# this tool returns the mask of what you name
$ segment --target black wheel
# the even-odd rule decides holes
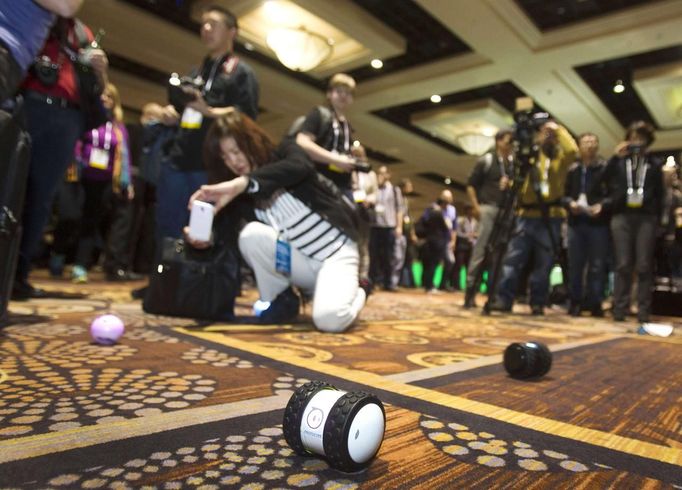
[[[335,389],[333,386],[325,382],[317,381],[310,381],[297,389],[291,397],[284,412],[283,423],[283,430],[285,439],[291,448],[299,455],[304,455],[311,454],[303,445],[300,434],[303,414],[308,403],[317,392],[324,389]]]
[[[504,356],[504,367],[512,378],[524,379],[543,376],[550,370],[552,362],[552,356],[547,346],[539,342],[527,342],[525,343],[515,343],[511,344],[505,349]]]
[[[376,404],[380,409],[383,416],[384,427],[385,429],[385,413],[382,403],[376,396],[362,392],[350,392],[339,398],[330,411],[324,429],[323,441],[326,458],[332,467],[345,472],[353,472],[361,470],[369,465],[381,446],[381,441],[376,449],[366,461],[357,462],[350,456],[348,444],[351,426],[355,417],[361,409],[369,404]]]

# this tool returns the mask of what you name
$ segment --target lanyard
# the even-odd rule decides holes
[[[350,134],[349,127],[347,122],[344,118],[343,124],[344,138],[344,152],[349,155],[350,152]],[[335,115],[333,122],[333,133],[334,133],[332,150],[336,150],[339,140],[340,127],[340,123],[337,117]]]
[[[225,68],[224,73],[231,74],[240,59],[236,56],[227,55],[215,60],[209,73],[208,79],[204,85],[202,92],[204,95],[210,91],[217,75],[218,69],[223,64]],[[227,62],[226,60],[226,56],[227,56]]]
[[[636,172],[637,194],[643,194],[644,184],[649,165],[646,161],[642,162],[638,162],[636,166]],[[626,165],[627,193],[632,195],[633,191],[633,176],[632,159],[627,157],[626,161]]]
[[[549,170],[551,165],[551,161],[549,157],[546,157],[545,161],[545,165],[543,166],[542,173],[542,181],[547,182],[549,182]]]
[[[112,134],[112,122],[107,122],[105,127],[104,150],[110,150],[111,146]],[[96,128],[91,131],[92,137],[92,146],[98,149],[99,145],[99,132],[97,128]]]
[[[209,73],[208,79],[205,84],[203,90],[204,95],[210,91],[216,75],[218,66],[223,62],[224,56],[215,60]]]
[[[511,155],[510,155],[506,158],[507,162],[506,161],[507,165],[506,166],[505,164],[505,159],[496,154],[496,159],[497,159],[501,175],[501,177],[506,177],[509,173],[507,170],[507,166],[511,164],[513,160],[513,156]]]

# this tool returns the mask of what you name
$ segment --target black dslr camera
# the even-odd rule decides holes
[[[61,66],[55,63],[47,56],[43,55],[35,60],[31,67],[31,71],[36,78],[46,87],[50,87],[55,85],[58,79],[59,73]]]
[[[194,90],[201,92],[204,87],[204,81],[200,76],[195,78],[187,76],[181,77],[176,73],[172,73],[168,82],[168,98],[170,103],[177,108],[183,108],[189,103],[197,99]]]

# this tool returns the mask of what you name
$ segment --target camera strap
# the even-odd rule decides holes
[[[208,75],[207,80],[202,91],[203,95],[204,95],[210,91],[215,79],[218,74],[218,67],[222,68],[222,73],[231,76],[239,62],[239,56],[228,54],[215,60]]]

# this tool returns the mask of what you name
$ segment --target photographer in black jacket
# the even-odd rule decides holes
[[[212,122],[235,108],[255,119],[258,111],[258,84],[251,67],[234,54],[233,49],[238,30],[237,18],[229,11],[219,6],[210,6],[202,13],[200,34],[202,42],[207,48],[207,55],[197,69],[193,70],[189,77],[194,82],[170,86],[171,104],[164,108],[163,121],[178,127],[175,135],[167,148],[162,162],[157,191],[157,238],[170,237],[179,238],[189,217],[185,204],[193,192],[206,182],[206,171],[202,155],[204,140]],[[180,88],[181,97],[173,96],[179,93]]]
[[[624,141],[616,146],[614,154],[608,162],[604,177],[608,187],[608,196],[604,201],[604,207],[612,213],[611,228],[614,246],[615,266],[615,276],[613,300],[613,317],[615,321],[624,321],[629,308],[633,269],[637,273],[638,291],[638,321],[643,322],[649,321],[653,280],[653,261],[657,226],[662,207],[663,183],[661,163],[648,154],[648,147],[654,142],[654,130],[652,125],[643,121],[638,121],[631,124],[627,129]]]

